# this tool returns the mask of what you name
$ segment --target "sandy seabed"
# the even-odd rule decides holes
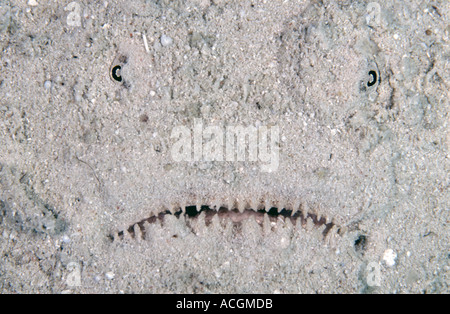
[[[450,3],[446,1],[353,1],[249,0],[71,1],[0,1],[0,293],[449,293],[450,260],[449,231],[449,171]],[[255,156],[251,155],[252,135],[225,143],[229,126],[257,132]],[[259,130],[279,130],[266,139]],[[221,147],[225,149],[206,154],[207,149]],[[227,159],[226,149],[237,155]],[[244,151],[249,150],[239,159],[239,146]],[[187,155],[180,155],[179,148],[187,149]],[[263,158],[266,145],[270,158]]]

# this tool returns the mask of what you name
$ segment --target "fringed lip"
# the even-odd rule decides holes
[[[223,226],[230,222],[234,225],[240,225],[244,220],[252,219],[262,228],[272,228],[279,223],[287,223],[288,220],[294,226],[300,225],[306,229],[312,228],[323,228],[322,233],[324,238],[333,233],[341,234],[344,230],[335,221],[312,211],[308,211],[304,208],[300,207],[296,210],[275,207],[267,208],[259,206],[259,209],[247,208],[233,208],[221,207],[217,208],[209,205],[193,205],[178,208],[178,210],[165,210],[147,217],[137,222],[132,224],[126,229],[114,232],[108,236],[112,241],[123,240],[128,238],[140,240],[145,240],[149,235],[146,227],[151,224],[159,223],[164,226],[166,216],[173,216],[179,219],[183,217],[187,226],[195,233],[190,224],[194,221],[203,224],[208,227],[216,220]]]

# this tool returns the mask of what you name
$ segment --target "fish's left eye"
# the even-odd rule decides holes
[[[377,82],[378,80],[378,76],[376,71],[372,70],[371,71],[370,70],[368,74],[370,78],[371,79],[367,82],[367,86],[370,87],[374,86]]]

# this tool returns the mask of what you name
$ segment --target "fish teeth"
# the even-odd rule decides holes
[[[329,229],[325,235],[325,239],[336,236],[338,231],[338,227],[336,225],[332,225],[330,229]]]
[[[197,199],[196,204],[195,202],[196,210],[199,211],[200,211],[203,203],[201,200]]]
[[[262,227],[262,226],[264,222],[264,214],[263,214],[259,212],[257,212],[254,217],[255,221]]]
[[[181,202],[180,201],[180,205],[182,213],[185,214],[186,212],[186,207],[188,206],[186,200],[185,200]]]
[[[270,233],[272,229],[271,221],[269,216],[266,212],[264,215],[263,226],[263,231],[265,235],[271,234]]]
[[[165,213],[169,211],[170,213],[170,210],[171,206],[164,205],[161,207],[162,209],[159,213],[155,214],[158,216],[162,213]]]
[[[323,239],[323,232],[326,227],[327,226],[323,225],[318,227],[313,228],[313,230],[311,230],[311,231],[313,235],[316,239]]]
[[[329,230],[324,239],[325,243],[331,247],[335,247],[337,246],[338,232],[339,228],[336,225],[332,225],[334,226]]]
[[[277,208],[277,211],[279,207],[277,201],[273,199],[269,199],[269,201],[268,205],[269,205],[266,209],[266,211],[268,211],[273,208]]]
[[[212,203],[210,207],[211,209],[216,211],[221,207],[222,203],[219,199],[214,199],[214,201]]]
[[[133,240],[132,234],[127,230],[126,230],[124,231],[123,232],[123,240],[127,242],[131,241],[132,240]]]
[[[295,226],[292,220],[290,219],[285,219],[286,227],[290,230],[294,230],[295,228]]]
[[[292,214],[294,214],[298,211],[300,210],[301,202],[299,198],[295,198],[292,203]]]
[[[243,213],[245,211],[246,207],[246,205],[244,201],[238,201],[237,204],[237,208],[240,213]]]
[[[265,208],[264,200],[262,199],[260,200],[255,201],[257,202],[257,207],[254,209],[258,211],[260,210],[264,210]]]
[[[321,224],[322,217],[320,212],[317,211],[316,217],[318,225],[319,224]]]
[[[228,207],[229,205],[229,200],[227,199],[223,199],[221,203],[219,208],[217,209],[218,211],[222,208],[230,208]]]
[[[308,215],[310,210],[309,205],[307,202],[303,202],[301,207],[301,211],[303,215],[303,216],[305,219]]]
[[[286,198],[282,198],[278,201],[277,202],[275,207],[278,209],[278,213],[280,213],[283,209],[288,210],[290,209],[290,205],[287,200]]]
[[[158,214],[158,212],[156,210],[152,209],[151,209],[149,213],[149,214],[148,218],[149,217],[157,216]]]
[[[320,231],[320,234],[324,234],[323,233],[326,228],[326,225],[324,224],[321,225],[315,228],[319,233]]]
[[[198,221],[197,226],[200,232],[203,234],[205,233],[206,225],[206,214],[203,210],[199,215],[197,219]]]
[[[150,226],[151,224],[147,221],[149,220],[147,220],[143,222],[142,226],[146,235],[149,233]]]
[[[264,209],[267,211],[265,212],[269,211],[272,206],[272,202],[268,196],[264,201]]]
[[[250,210],[251,209],[255,211],[259,211],[258,210],[259,205],[257,200],[258,199],[252,198],[249,203]]]
[[[312,207],[311,214],[317,215],[316,216],[319,221],[321,216],[321,211],[319,206],[315,204],[314,203],[313,209]]]
[[[134,230],[135,238],[138,242],[139,241],[143,240],[144,236],[144,233],[142,231],[140,226],[138,225],[140,224],[135,224],[134,226]]]
[[[230,198],[229,200],[228,198],[227,207],[229,211],[230,209],[230,211],[236,208],[237,208],[236,200]]]
[[[169,211],[172,215],[176,213],[179,209],[179,208],[180,207],[175,204],[171,206],[166,209],[166,211]]]
[[[220,223],[220,219],[218,214],[216,214],[212,217],[211,222],[211,226],[216,229],[220,228],[221,224]]]
[[[306,218],[306,224],[305,229],[308,231],[312,231],[314,228],[314,223],[312,219],[308,218],[307,220]]]

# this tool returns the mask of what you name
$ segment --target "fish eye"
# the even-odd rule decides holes
[[[370,79],[367,83],[367,86],[370,87],[374,86],[376,83],[378,79],[378,76],[376,71],[372,70],[370,71],[369,72]]]
[[[117,65],[113,67],[111,71],[111,75],[114,80],[118,82],[122,82],[121,72],[121,68],[123,68],[119,65]]]
[[[110,77],[113,81],[124,85],[125,86],[127,82],[126,82],[122,76],[122,71],[123,67],[127,62],[127,58],[125,55],[119,54],[114,60],[111,65],[110,70]]]

